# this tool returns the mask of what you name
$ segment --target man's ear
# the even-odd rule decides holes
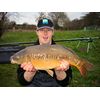
[[[36,30],[35,29],[36,35],[38,35],[38,31]]]
[[[52,30],[53,32],[52,36],[54,36],[54,29]]]

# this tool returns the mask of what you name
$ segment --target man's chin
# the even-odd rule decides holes
[[[48,44],[50,42],[46,40],[45,41],[44,39],[43,44]]]

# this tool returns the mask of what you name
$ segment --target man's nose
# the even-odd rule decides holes
[[[48,30],[44,30],[43,30],[45,34],[46,32],[47,34]]]
[[[48,30],[44,30],[43,32],[46,36],[48,34]]]

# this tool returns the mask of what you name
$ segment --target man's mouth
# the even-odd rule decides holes
[[[43,37],[44,40],[47,40],[49,38],[47,37]]]

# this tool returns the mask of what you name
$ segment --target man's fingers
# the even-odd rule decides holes
[[[27,62],[29,63],[25,63],[21,64],[21,68],[22,68],[27,71],[31,71],[29,72],[33,71],[37,71],[36,70],[32,64],[31,62]]]
[[[67,61],[63,60],[59,63],[61,63],[59,67],[57,68],[56,69],[56,70],[65,71],[69,69],[69,63]]]
[[[69,69],[69,63],[65,61],[64,61],[62,65],[64,66],[62,67],[66,70]]]
[[[22,63],[21,66],[22,69],[26,64],[27,63]]]

